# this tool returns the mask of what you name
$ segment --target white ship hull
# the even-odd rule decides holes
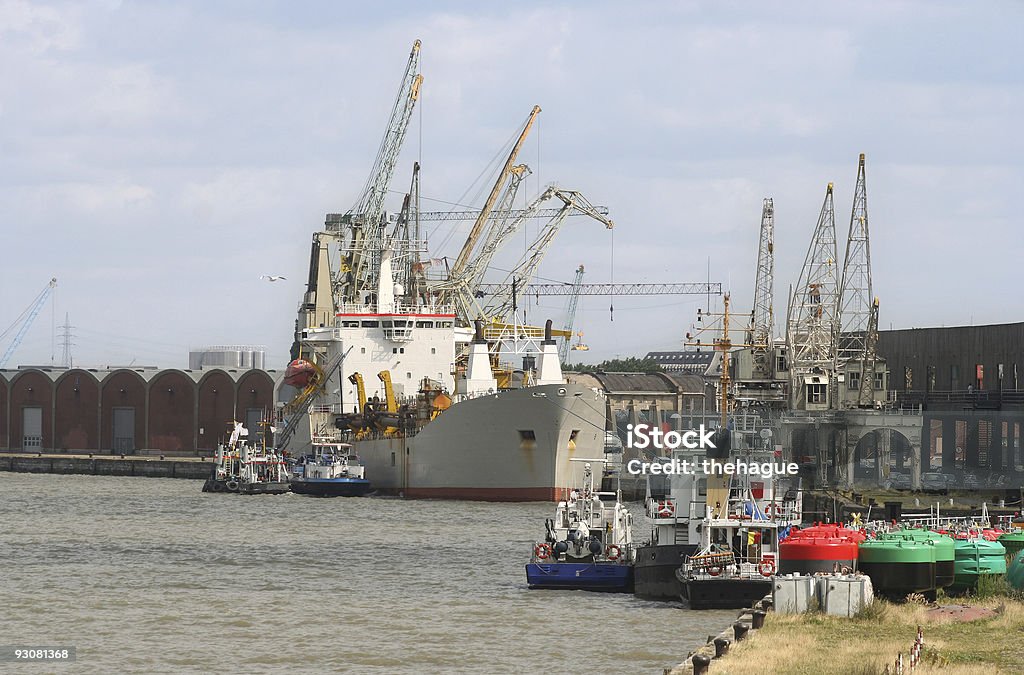
[[[376,491],[414,498],[462,499],[490,501],[558,501],[568,498],[569,487],[582,481],[582,464],[570,458],[604,458],[605,402],[604,394],[579,385],[561,384],[514,389],[461,401],[421,428],[415,436],[354,440],[353,449],[366,467],[366,475]]]

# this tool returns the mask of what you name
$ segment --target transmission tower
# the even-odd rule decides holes
[[[838,291],[836,261],[837,254],[834,217],[833,185],[829,182],[819,217],[798,282],[791,297],[787,323],[787,335],[790,346],[791,372],[795,378],[819,368],[821,372],[833,371],[835,358],[834,339],[836,328]],[[794,394],[800,382],[798,378],[794,379]]]
[[[864,358],[866,349],[866,337],[872,312],[873,302],[865,176],[865,156],[862,152],[859,158],[858,172],[845,255],[839,299],[839,318],[836,362],[841,365],[851,360]]]
[[[773,309],[774,265],[774,214],[773,199],[765,198],[763,202],[760,230],[759,248],[753,308],[748,342],[752,345],[752,354],[755,368],[762,377],[769,377],[771,373],[769,350],[772,343],[774,318]]]
[[[70,324],[68,315],[66,312],[65,322],[61,329],[61,344],[63,351],[62,360],[62,364],[65,368],[69,368],[73,367],[72,347],[74,344],[72,341],[73,336],[72,331],[72,327]]]

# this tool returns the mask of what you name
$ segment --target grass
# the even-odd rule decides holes
[[[763,629],[731,649],[729,655],[712,666],[714,672],[731,675],[761,675],[768,673],[783,675],[882,675],[887,665],[893,666],[898,653],[903,653],[905,665],[919,625],[923,628],[925,643],[922,661],[914,675],[937,673],[956,675],[991,675],[995,673],[1019,673],[1024,671],[1024,602],[1004,596],[991,596],[957,600],[973,606],[994,609],[996,616],[972,622],[933,620],[927,614],[928,606],[921,603],[892,604],[879,600],[852,619],[826,616],[821,614],[781,615],[770,613]]]

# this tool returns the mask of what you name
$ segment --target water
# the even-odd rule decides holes
[[[629,595],[527,590],[524,567],[532,542],[541,537],[552,505],[382,499],[319,499],[296,495],[246,497],[200,493],[200,482],[184,480],[0,473],[0,599],[0,644],[76,645],[77,664],[55,667],[80,672],[248,672],[315,671],[405,673],[442,672],[517,672],[660,673],[734,620],[734,611],[693,612],[674,604],[642,601]]]

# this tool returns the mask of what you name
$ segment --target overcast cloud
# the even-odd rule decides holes
[[[737,309],[750,309],[761,199],[772,196],[776,207],[776,309],[784,310],[786,289],[797,279],[826,185],[835,182],[838,236],[845,239],[859,152],[866,152],[873,269],[883,328],[1022,321],[1020,281],[1024,244],[1018,213],[1024,165],[1021,28],[1024,2],[893,2],[810,3],[526,2],[513,3],[151,2],[34,3],[0,0],[0,218],[4,232],[0,303],[0,330],[7,327],[54,275],[60,286],[8,366],[62,359],[52,326],[71,318],[76,366],[134,363],[184,367],[188,348],[211,344],[266,344],[270,366],[284,366],[306,274],[310,237],[327,212],[346,211],[357,199],[374,158],[412,41],[421,38],[424,88],[393,183],[395,207],[408,184],[412,161],[421,157],[426,208],[446,209],[444,202],[482,202],[478,177],[536,103],[544,109],[520,159],[533,169],[524,200],[554,181],[610,208],[616,231],[578,217],[567,223],[541,270],[543,278],[566,280],[584,263],[587,281],[678,282],[711,279],[731,287]],[[703,299],[665,297],[617,298],[611,323],[608,298],[583,298],[576,323],[591,348],[586,361],[677,348]],[[469,226],[432,232],[437,255],[456,251]],[[542,299],[534,318],[563,318],[564,299]],[[260,274],[285,274],[289,281],[267,284]]]

